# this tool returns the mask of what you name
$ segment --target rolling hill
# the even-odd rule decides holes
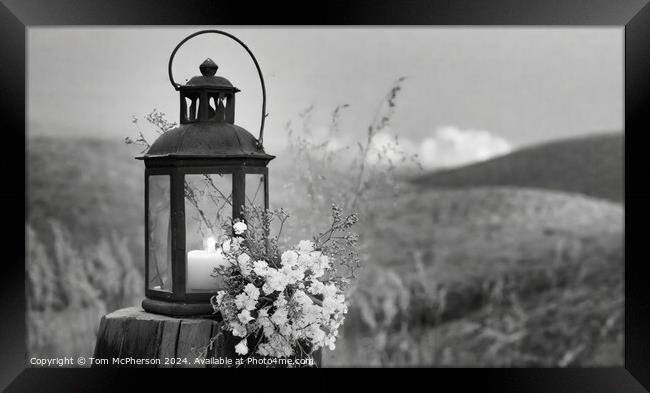
[[[624,152],[624,136],[620,134],[603,134],[594,136],[563,140],[521,149],[506,155],[460,167],[440,170],[412,179],[413,183],[424,188],[463,188],[473,186],[506,186],[547,189],[587,195],[619,202],[623,202],[624,170],[623,166]]]

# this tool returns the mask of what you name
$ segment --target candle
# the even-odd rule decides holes
[[[212,236],[205,241],[206,245],[205,250],[192,250],[187,253],[187,291],[205,291],[209,292],[214,291],[223,287],[223,281],[218,277],[214,277],[214,269],[219,266],[227,264],[220,247],[215,249],[216,241]]]

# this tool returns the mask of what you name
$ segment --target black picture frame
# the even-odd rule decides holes
[[[0,7],[0,97],[2,116],[2,164],[4,180],[0,196],[3,206],[3,261],[0,273],[0,309],[3,319],[0,335],[0,387],[6,387],[6,391],[118,391],[135,387],[126,376],[142,378],[139,372],[105,369],[46,369],[30,367],[26,358],[25,285],[25,236],[15,229],[27,222],[26,97],[26,35],[28,27],[48,25],[200,25],[204,26],[249,25],[340,25],[462,25],[619,26],[625,30],[625,207],[631,213],[625,215],[625,362],[624,368],[553,369],[427,369],[425,379],[432,381],[432,387],[453,386],[454,390],[470,387],[488,391],[511,392],[641,392],[650,390],[650,294],[649,275],[643,250],[650,213],[650,191],[646,191],[647,176],[644,176],[650,128],[650,6],[645,0],[567,0],[431,1],[421,0],[397,2],[357,0],[288,4],[272,2],[133,0],[93,1],[56,0],[44,1],[22,0],[2,0]],[[182,380],[186,388],[195,382],[215,384],[214,379],[193,376]],[[169,380],[147,372],[147,384],[150,389],[157,383],[164,384]],[[382,377],[371,379],[380,383],[390,377],[381,369]],[[238,378],[225,375],[219,380],[232,379],[236,384]],[[321,375],[312,374],[312,378],[325,381]],[[25,206],[24,215],[19,208],[20,204]]]

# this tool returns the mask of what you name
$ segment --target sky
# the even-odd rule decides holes
[[[276,154],[286,146],[286,122],[296,123],[301,112],[313,105],[310,123],[316,134],[330,124],[330,112],[338,105],[347,104],[341,118],[340,144],[351,144],[362,138],[386,94],[398,78],[404,77],[391,125],[381,132],[375,143],[390,144],[396,134],[406,150],[418,154],[425,168],[452,166],[489,158],[523,146],[593,133],[623,132],[623,29],[619,27],[588,28],[474,27],[226,27],[221,28],[241,38],[255,54],[263,71],[267,89],[267,121],[264,140],[267,153]],[[166,64],[175,45],[189,34],[207,27],[186,27],[75,28],[51,27],[28,28],[28,133],[32,135],[81,136],[121,140],[135,133],[132,116],[141,118],[155,108],[165,113],[170,120],[178,121],[178,94],[169,83]],[[236,123],[257,135],[261,110],[261,92],[256,70],[245,50],[224,36],[204,35],[192,39],[177,52],[173,69],[178,83],[199,74],[198,65],[209,56],[220,66],[217,74],[225,77],[242,90],[237,96]]]

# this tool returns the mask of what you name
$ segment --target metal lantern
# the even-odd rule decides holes
[[[224,258],[217,246],[224,235],[222,227],[223,220],[241,218],[243,206],[255,204],[268,209],[268,162],[275,157],[264,152],[262,141],[265,115],[266,95],[263,77],[257,60],[245,44],[231,34],[218,30],[203,30],[188,36],[178,44],[171,54],[168,66],[170,82],[179,93],[180,103],[180,117],[179,126],[162,134],[141,158],[145,164],[145,220],[146,226],[145,249],[145,299],[141,305],[148,312],[177,316],[204,315],[213,313],[210,298],[221,288],[220,279],[214,276],[214,268]],[[251,56],[259,75],[262,88],[262,112],[259,139],[235,123],[235,94],[240,91],[225,78],[216,75],[218,67],[211,59],[205,60],[199,67],[201,75],[193,77],[184,86],[175,82],[172,73],[172,62],[177,51],[188,40],[198,35],[212,33],[226,36],[238,42]]]

